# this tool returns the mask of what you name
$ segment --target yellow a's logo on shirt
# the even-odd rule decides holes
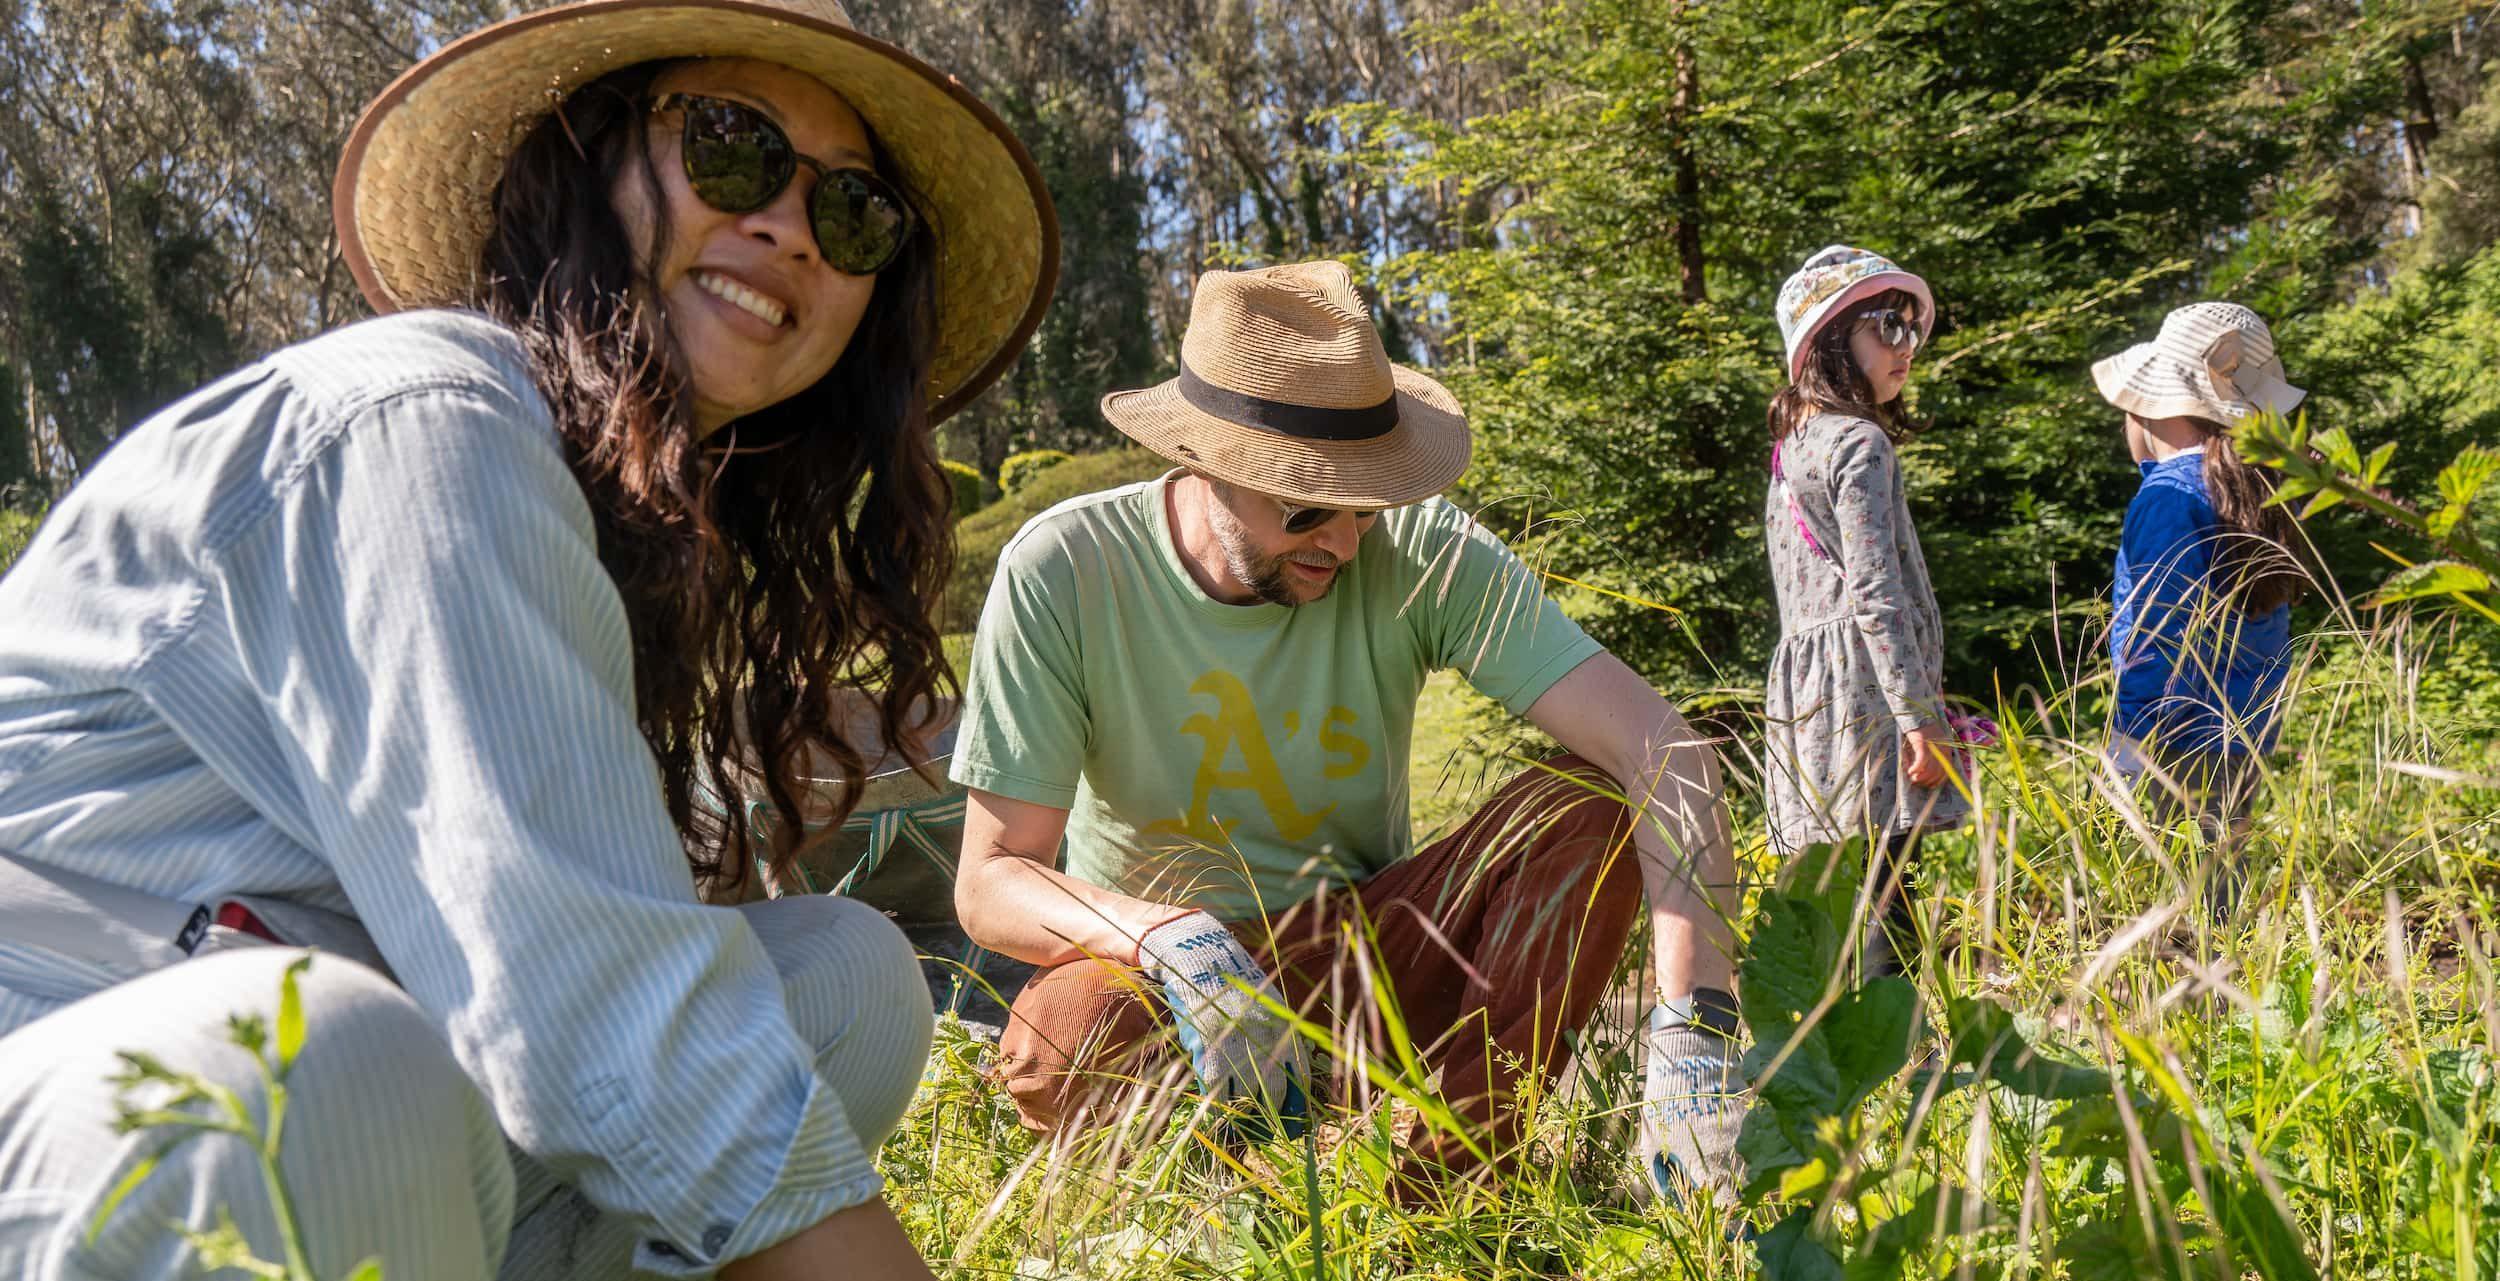
[[[1209,846],[1227,845],[1239,820],[1214,816],[1210,808],[1215,792],[1248,790],[1256,795],[1282,841],[1295,842],[1308,837],[1337,806],[1333,803],[1308,811],[1301,809],[1290,792],[1247,687],[1234,674],[1219,669],[1206,672],[1189,687],[1190,694],[1210,696],[1216,703],[1214,713],[1196,712],[1182,722],[1180,732],[1202,738],[1203,746],[1188,811],[1182,819],[1160,821],[1143,830],[1149,834],[1178,835]],[[1328,778],[1352,777],[1370,761],[1370,746],[1347,732],[1357,718],[1349,708],[1333,707],[1318,736],[1322,748],[1334,758],[1322,770]],[[1297,718],[1288,714],[1287,735],[1298,731]],[[1240,765],[1228,766],[1237,753]]]

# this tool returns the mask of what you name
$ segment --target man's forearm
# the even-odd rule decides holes
[[[1732,990],[1734,982],[1733,918],[1738,910],[1730,817],[1721,792],[1715,755],[1705,743],[1691,740],[1654,750],[1648,766],[1627,793],[1642,810],[1634,824],[1634,836],[1653,924],[1656,975],[1661,993],[1681,997],[1700,987]]]
[[[1035,965],[1059,965],[1089,956],[1126,964],[1136,964],[1138,939],[1148,930],[1187,912],[1188,908],[1142,900],[1083,882],[1039,861],[1004,851],[966,860],[958,886],[957,911],[969,938],[985,948]]]

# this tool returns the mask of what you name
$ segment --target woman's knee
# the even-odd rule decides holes
[[[154,1276],[178,1273],[189,1250],[168,1222],[203,1231],[229,1211],[262,1258],[282,1258],[269,1189],[251,1147],[227,1134],[195,1134],[167,1152],[86,1241],[85,1229],[103,1210],[102,1193],[180,1132],[169,1125],[116,1134],[119,1102],[167,1106],[177,1089],[160,1081],[124,1086],[110,1081],[123,1051],[143,1052],[168,1073],[192,1076],[233,1094],[257,1125],[269,1126],[274,1099],[262,1072],[287,1051],[281,1169],[317,1273],[342,1276],[365,1257],[384,1256],[395,1279],[491,1275],[510,1229],[512,1187],[502,1136],[485,1101],[454,1060],[437,1026],[411,999],[373,971],[343,959],[319,955],[293,976],[298,1014],[284,1012],[280,986],[305,952],[271,948],[225,953],[188,962],[79,1002],[11,1036],[39,1038],[49,1058],[49,1081],[35,1083],[0,1072],[0,1147],[28,1159],[7,1161],[7,1192],[75,1189],[69,1213],[79,1231],[59,1233],[53,1266],[66,1275]]]
[[[853,899],[806,895],[741,906],[778,970],[795,1030],[816,1050],[820,1073],[840,1091],[850,1122],[864,1144],[878,1145],[895,1130],[922,1080],[934,1027],[933,1005],[912,944],[885,915]]]

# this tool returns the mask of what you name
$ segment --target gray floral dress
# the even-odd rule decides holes
[[[1778,457],[1787,487],[1773,477],[1766,504],[1766,539],[1782,624],[1766,680],[1766,790],[1773,838],[1784,849],[1861,833],[1878,836],[1955,827],[1967,819],[1967,804],[1953,784],[1931,790],[1910,785],[1900,771],[1901,734],[1925,722],[1943,723],[1941,618],[1904,495],[1896,451],[1880,427],[1863,419],[1826,413],[1808,420],[1784,439]]]

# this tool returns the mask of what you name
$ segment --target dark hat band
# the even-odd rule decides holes
[[[1181,398],[1193,407],[1228,422],[1271,430],[1305,439],[1344,441],[1370,439],[1387,434],[1398,425],[1399,417],[1395,393],[1374,406],[1346,409],[1306,406],[1248,395],[1206,383],[1183,361],[1177,381]]]

